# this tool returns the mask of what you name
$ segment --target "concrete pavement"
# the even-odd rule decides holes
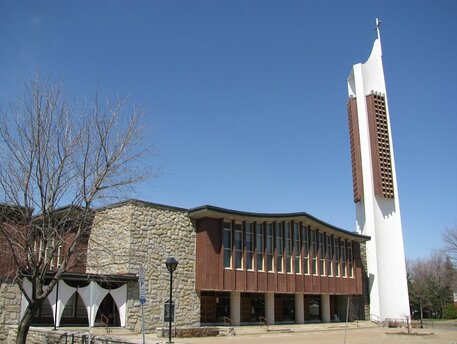
[[[413,329],[412,334],[407,334],[407,330],[402,328],[382,328],[370,322],[365,321],[350,323],[346,329],[345,323],[312,324],[297,325],[293,324],[269,326],[269,331],[258,326],[242,326],[234,328],[236,335],[226,336],[190,338],[171,338],[175,344],[231,344],[240,343],[253,344],[257,343],[266,344],[275,344],[283,342],[289,344],[307,343],[332,344],[336,343],[347,344],[364,344],[368,343],[379,344],[395,343],[402,344],[420,343],[429,344],[457,344],[457,320],[444,322],[436,322],[434,328],[418,329]],[[115,329],[109,334],[102,328],[93,328],[93,336],[107,336],[115,340],[139,344],[143,343],[142,334],[133,333],[123,329]],[[155,334],[145,334],[145,344],[163,344],[167,342],[168,338],[159,337]]]

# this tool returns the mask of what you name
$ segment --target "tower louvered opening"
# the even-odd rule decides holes
[[[374,93],[367,96],[367,105],[370,133],[373,172],[375,191],[376,196],[393,199],[394,197],[394,190],[391,153],[389,134],[389,128],[387,120],[387,112],[385,98],[383,95]]]
[[[356,98],[350,98],[347,104],[348,118],[350,138],[351,156],[352,165],[353,187],[353,195],[355,203],[359,202],[363,196],[363,189],[362,168],[361,155],[360,144],[359,129]]]

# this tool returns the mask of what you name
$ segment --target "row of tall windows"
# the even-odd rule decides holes
[[[223,221],[223,242],[224,268],[230,268],[274,272],[343,277],[353,277],[353,251],[352,242],[324,232],[318,231],[300,223],[292,222],[258,223],[242,223]]]
[[[57,245],[54,239],[52,239],[46,242],[41,238],[35,238],[34,244],[33,251],[35,255],[35,259],[41,260],[41,259],[45,262],[49,262],[49,269],[52,270],[57,269],[60,267],[63,257],[62,244]]]

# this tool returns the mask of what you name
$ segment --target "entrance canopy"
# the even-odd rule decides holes
[[[64,309],[73,294],[77,293],[83,302],[87,312],[88,322],[90,326],[94,326],[95,317],[100,306],[106,295],[110,294],[114,301],[119,312],[120,320],[120,324],[123,328],[126,322],[127,290],[127,282],[132,281],[137,281],[137,276],[134,274],[112,275],[101,275],[77,273],[66,273],[46,298],[51,306],[55,326],[60,326],[60,323]],[[31,295],[32,285],[28,279],[24,279],[23,286],[29,296]],[[21,308],[21,318],[24,315],[28,302],[23,294]]]

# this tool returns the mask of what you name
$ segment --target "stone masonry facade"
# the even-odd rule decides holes
[[[184,326],[199,325],[200,317],[200,300],[195,289],[195,244],[196,236],[195,229],[187,214],[187,210],[159,205],[135,200],[131,200],[99,210],[95,216],[88,247],[87,268],[88,273],[110,274],[133,273],[137,274],[141,264],[144,268],[146,276],[147,301],[144,305],[145,329],[150,331],[163,326],[164,304],[169,297],[169,279],[170,275],[165,266],[165,262],[168,257],[175,257],[179,263],[176,271],[173,275],[173,300],[175,304],[175,320],[176,326]],[[131,330],[140,331],[141,327],[141,307],[137,282],[129,282],[128,286],[127,319],[126,327]]]
[[[8,325],[17,325],[19,321],[21,302],[21,293],[18,286],[10,280],[0,280],[0,343],[5,343],[8,336]]]

